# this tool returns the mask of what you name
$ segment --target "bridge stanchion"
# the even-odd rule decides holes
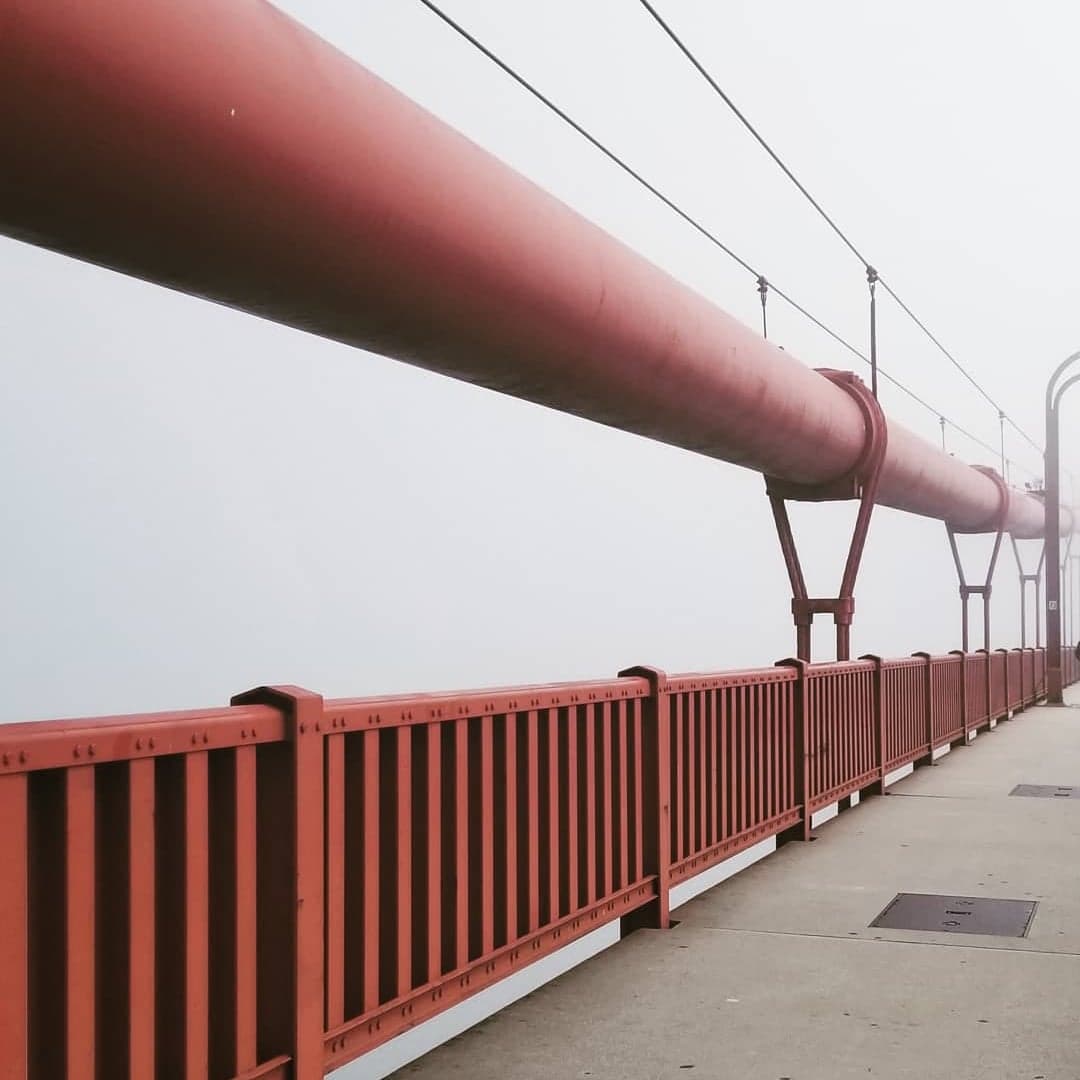
[[[794,763],[795,803],[802,808],[802,820],[785,834],[785,838],[806,841],[811,840],[812,818],[810,809],[811,787],[809,764],[810,730],[810,705],[807,681],[809,662],[800,658],[787,658],[777,662],[776,666],[794,668],[798,675],[795,685],[795,713],[793,757]]]
[[[324,738],[324,707],[321,695],[292,686],[259,687],[232,698],[233,705],[262,704],[278,709],[285,717],[290,757],[285,791],[274,791],[275,800],[291,802],[288,814],[274,824],[283,830],[268,847],[283,854],[274,868],[260,865],[258,878],[257,981],[256,993],[259,1030],[273,1031],[292,1061],[292,1080],[321,1080],[324,1074]]]
[[[624,917],[622,923],[624,933],[639,928],[666,929],[670,926],[671,829],[671,737],[670,698],[667,688],[667,674],[660,669],[649,666],[635,666],[619,672],[619,677],[635,677],[647,680],[650,693],[644,702],[642,758],[640,764],[643,780],[643,857],[645,874],[655,876],[656,896],[652,902]]]
[[[927,758],[928,763],[933,763],[934,735],[933,688],[932,658],[928,651],[916,651],[910,655],[924,660],[924,697],[926,722]]]
[[[886,773],[887,749],[887,735],[885,725],[885,715],[883,694],[882,657],[876,654],[862,654],[859,659],[874,662],[873,681],[873,697],[875,756],[879,779],[872,789],[874,794],[885,794],[884,780]]]
[[[812,627],[814,614],[832,614],[835,626],[837,661],[850,659],[850,632],[855,608],[854,591],[876,498],[888,437],[886,421],[875,396],[854,373],[818,368],[819,373],[846,392],[859,407],[864,419],[865,439],[862,453],[852,469],[840,478],[824,484],[801,484],[766,475],[766,489],[792,593],[791,609],[796,629],[796,654],[799,659],[810,661],[812,657]],[[858,500],[859,507],[853,527],[841,583],[835,597],[810,597],[786,506],[788,500],[815,502]]]

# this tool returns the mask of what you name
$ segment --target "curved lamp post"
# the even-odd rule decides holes
[[[1074,374],[1058,385],[1065,370],[1080,359],[1080,350],[1072,354],[1055,370],[1048,383],[1046,394],[1045,503],[1046,525],[1045,532],[1046,552],[1047,704],[1063,704],[1061,623],[1060,480],[1059,411],[1062,395],[1080,379],[1080,374]]]

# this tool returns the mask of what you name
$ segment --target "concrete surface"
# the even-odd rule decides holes
[[[1080,784],[1080,710],[1038,708],[1021,714],[892,787],[822,826],[810,844],[794,843],[678,909],[679,926],[668,932],[641,931],[395,1074],[404,1078],[494,1080],[709,1078],[823,1080],[860,1077],[959,1080],[1078,1080],[1080,1076],[1080,800],[1009,798],[1016,783]],[[873,929],[867,926],[900,890],[1039,900],[1027,939]]]

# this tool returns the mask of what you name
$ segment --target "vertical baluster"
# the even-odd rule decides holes
[[[482,893],[481,916],[481,951],[485,956],[494,951],[495,874],[494,869],[494,751],[493,716],[485,715],[481,720],[480,764],[481,780],[481,810],[480,819],[481,841],[481,883]]]
[[[686,853],[684,834],[684,821],[686,801],[684,790],[684,736],[683,725],[684,715],[683,692],[673,694],[675,708],[673,717],[675,750],[674,757],[674,782],[671,794],[671,810],[674,820],[674,845],[672,853],[672,862],[677,862],[684,858]]]
[[[548,804],[549,857],[548,862],[548,921],[553,923],[560,918],[560,888],[561,884],[560,865],[560,792],[558,752],[559,748],[559,709],[552,707],[547,710],[548,752],[547,770],[549,799]]]
[[[203,1080],[208,1071],[209,1034],[207,1005],[209,988],[208,892],[209,888],[208,756],[205,751],[185,754],[185,909],[187,913],[185,931],[185,1015],[187,1019],[185,1046],[185,1074],[188,1080]]]
[[[612,740],[612,714],[610,702],[605,701],[602,706],[602,740],[603,834],[604,896],[609,896],[613,890],[613,877],[612,873],[613,851]]]
[[[413,777],[412,756],[412,726],[400,726],[396,732],[396,808],[397,850],[395,854],[397,874],[396,895],[397,917],[397,941],[396,989],[399,996],[412,989],[412,920],[413,898],[412,868],[413,846],[412,829]]]
[[[731,751],[730,734],[730,712],[729,708],[730,692],[725,686],[717,692],[719,710],[717,718],[718,734],[718,763],[720,779],[719,826],[718,840],[727,840],[731,834],[729,805],[730,789],[729,778],[732,766],[733,755]]]
[[[506,917],[506,939],[509,944],[519,937],[518,892],[518,831],[517,714],[512,712],[505,717],[504,763],[505,779],[505,818],[506,822],[505,839],[506,887],[505,895]]]
[[[768,687],[764,684],[757,684],[754,689],[756,706],[757,730],[756,742],[758,759],[758,782],[756,812],[756,820],[758,824],[766,820],[771,782],[771,756],[768,730],[770,717],[768,707]]]
[[[714,688],[709,691],[708,719],[710,735],[709,782],[712,795],[710,829],[710,844],[717,844],[721,838],[721,828],[720,823],[721,809],[721,729],[718,711],[719,700],[723,693]]]
[[[454,755],[455,779],[455,965],[459,968],[464,967],[470,958],[469,925],[469,868],[468,803],[468,718],[460,718],[455,721],[455,751]]]
[[[539,767],[538,712],[530,711],[527,715],[527,767],[528,807],[529,915],[528,928],[531,933],[540,926],[539,822]]]
[[[698,819],[697,823],[698,835],[698,850],[703,850],[707,847],[708,773],[706,726],[705,691],[699,691],[694,693],[697,730],[698,762]]]
[[[619,746],[619,825],[620,887],[626,887],[632,879],[629,870],[629,798],[630,770],[629,763],[631,720],[627,702],[619,701],[616,705],[618,716]]]
[[[590,905],[596,901],[599,871],[597,860],[597,820],[596,743],[597,711],[594,705],[588,705],[586,709],[585,734],[585,779],[586,789],[585,796],[586,818],[586,904]]]
[[[737,788],[737,809],[735,829],[736,834],[745,830],[749,823],[748,802],[750,765],[748,750],[748,709],[749,696],[748,687],[741,685],[737,688],[738,704],[738,714],[736,728],[737,766],[736,782]]]
[[[0,933],[0,1045],[5,1051],[4,1070],[13,1080],[24,1080],[28,1072],[27,1048],[29,1032],[28,934],[29,930],[28,887],[28,787],[26,774],[0,776],[0,819],[4,827],[4,842],[0,847]]]
[[[635,844],[635,877],[639,880],[644,873],[644,768],[645,758],[643,742],[642,699],[634,699],[633,704],[635,793],[634,798]]]
[[[695,836],[697,821],[697,806],[699,799],[697,767],[697,732],[695,692],[691,689],[680,695],[685,701],[685,716],[687,753],[686,776],[687,803],[686,824],[686,855],[694,854],[699,848]]]
[[[363,987],[362,1014],[374,1010],[380,1003],[379,981],[381,940],[379,898],[381,874],[380,825],[380,795],[379,730],[368,730],[363,733],[363,809],[364,863],[363,886]]]
[[[236,1053],[235,1068],[238,1075],[255,1067],[257,1060],[257,912],[256,747],[243,745],[234,751],[234,843],[233,862],[235,869],[235,1027]],[[341,973],[344,945],[342,920],[341,937],[337,939],[338,955],[335,961]],[[343,992],[343,974],[338,988]],[[343,812],[340,826],[343,834]]]
[[[325,866],[326,944],[325,956],[326,988],[326,1025],[331,1030],[342,1024],[345,1018],[345,830],[346,824],[345,801],[345,735],[332,735],[325,740],[326,782],[324,797],[326,806]]]
[[[95,802],[94,767],[76,767],[65,771],[66,950],[67,966],[66,993],[66,1014],[67,1078],[93,1080],[95,1053]]]
[[[428,956],[427,963],[427,978],[430,983],[437,980],[442,973],[443,894],[444,876],[442,870],[442,739],[443,725],[432,718],[427,728],[427,859],[426,863]]]
[[[568,886],[568,914],[573,912],[580,907],[579,879],[579,847],[580,813],[578,794],[578,736],[581,707],[572,704],[567,710],[567,767],[566,772],[567,808],[566,859]]]

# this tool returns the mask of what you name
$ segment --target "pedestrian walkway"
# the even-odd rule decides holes
[[[679,924],[670,931],[640,931],[398,1073],[419,1080],[545,1080],[584,1077],[600,1080],[739,1078],[749,1080],[838,1080],[861,1077],[937,1080],[1077,1080],[1080,1076],[1080,798],[1009,796],[1016,784],[1080,786],[1080,703],[1068,708],[1032,708],[891,787],[887,796],[872,797],[819,828],[810,843],[789,843],[768,858],[675,911]],[[874,928],[869,925],[900,892],[1038,901],[1025,938]]]

